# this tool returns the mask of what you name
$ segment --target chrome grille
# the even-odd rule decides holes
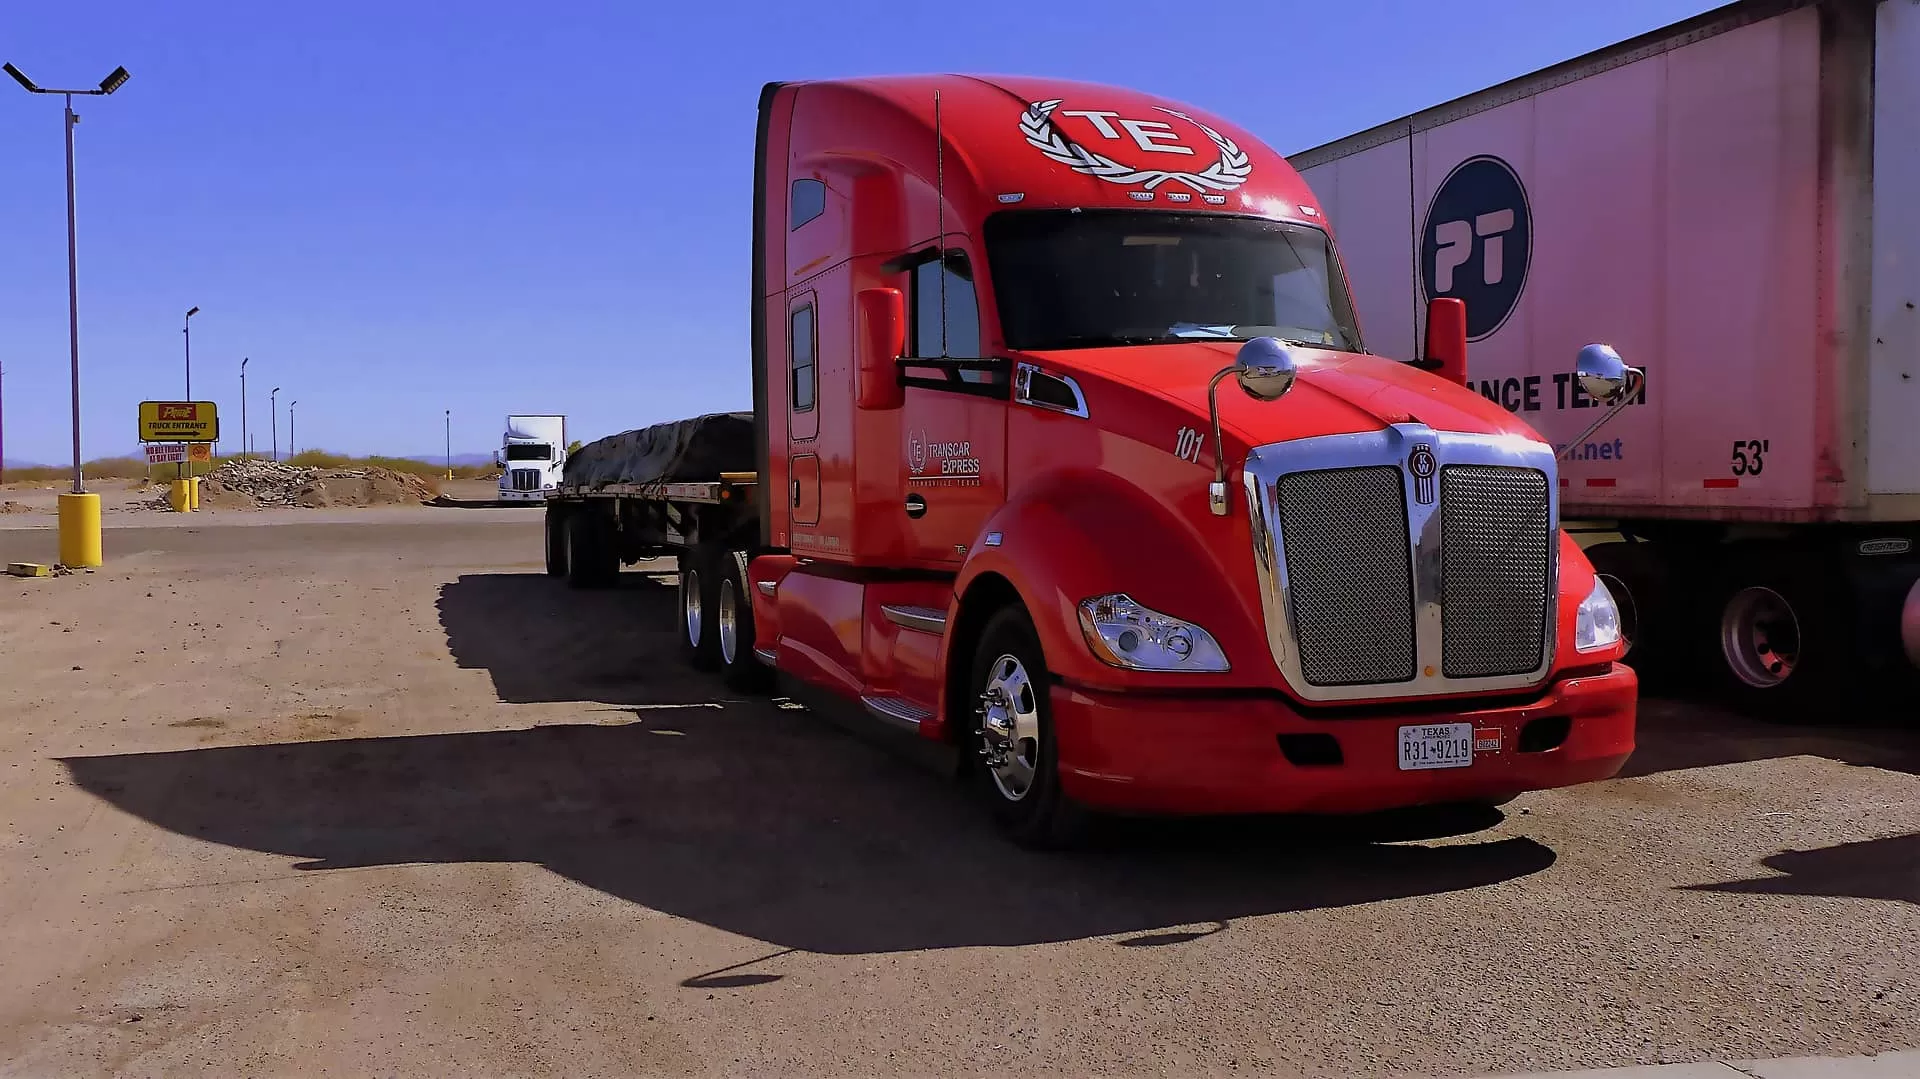
[[[1401,682],[1413,678],[1415,661],[1413,594],[1404,489],[1401,470],[1393,465],[1295,472],[1282,477],[1277,486],[1280,533],[1286,560],[1289,611],[1297,640],[1301,670],[1308,683],[1325,687]]]
[[[513,490],[530,491],[539,489],[541,472],[536,469],[514,469],[511,473]]]
[[[1543,659],[1547,590],[1550,585],[1552,531],[1546,474],[1532,468],[1483,465],[1451,465],[1440,470],[1440,505],[1442,556],[1442,669],[1447,678],[1476,678],[1527,673],[1539,668]]]

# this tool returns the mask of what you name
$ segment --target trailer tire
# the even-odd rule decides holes
[[[676,636],[683,659],[696,670],[713,671],[722,667],[717,622],[719,573],[725,565],[706,544],[682,550],[677,561],[678,584],[675,608],[676,616]]]
[[[1026,611],[1016,604],[1002,608],[986,620],[972,662],[965,697],[975,718],[966,748],[982,755],[971,771],[977,789],[998,829],[1018,845],[1040,849],[1071,847],[1085,835],[1092,814],[1067,796],[1061,786],[1050,698],[1046,688],[1050,681],[1040,640]]]
[[[1629,645],[1622,661],[1639,675],[1645,686],[1663,684],[1680,670],[1680,645],[1686,638],[1685,629],[1692,621],[1683,598],[1673,590],[1670,569],[1663,550],[1645,542],[1608,542],[1588,548],[1585,552],[1595,571],[1612,594],[1620,612],[1622,633]]]
[[[746,693],[761,693],[772,684],[772,671],[755,655],[756,625],[747,569],[749,553],[740,549],[721,555],[716,593],[716,633],[723,682],[731,689]]]
[[[600,515],[587,509],[581,509],[565,515],[566,550],[565,555],[567,579],[570,587],[581,589],[604,589],[616,583],[619,571],[619,563],[608,525]]]
[[[1725,697],[1744,713],[1767,719],[1814,724],[1846,719],[1852,702],[1846,678],[1852,635],[1845,615],[1841,582],[1823,568],[1816,553],[1766,548],[1735,559],[1714,591],[1720,679]]]
[[[567,539],[565,532],[566,515],[556,507],[550,506],[545,511],[544,533],[546,574],[552,577],[568,576]]]

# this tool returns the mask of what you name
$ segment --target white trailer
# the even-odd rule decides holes
[[[500,458],[503,470],[499,483],[499,498],[504,501],[543,502],[560,483],[565,461],[565,417],[561,415],[508,415]]]
[[[1336,232],[1369,347],[1386,355],[1415,356],[1428,297],[1457,296],[1467,305],[1470,383],[1564,447],[1599,414],[1561,364],[1587,340],[1606,339],[1649,377],[1635,404],[1562,461],[1563,514],[1621,537],[1588,547],[1630,620],[1633,664],[1647,674],[1714,671],[1735,696],[1810,718],[1869,675],[1910,679],[1920,662],[1920,148],[1920,4],[1912,0],[1744,0],[1632,40],[1291,156]]]

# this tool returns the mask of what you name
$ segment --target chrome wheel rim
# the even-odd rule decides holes
[[[1721,643],[1724,657],[1732,673],[1746,685],[1758,689],[1777,687],[1791,677],[1802,652],[1800,626],[1791,605],[1777,591],[1761,586],[1752,586],[1736,592],[1726,603],[1721,622]]]
[[[724,663],[730,665],[735,662],[737,651],[737,599],[733,580],[729,578],[722,581],[718,602],[717,626],[721,651]]]
[[[1021,660],[1010,654],[1002,654],[991,664],[985,685],[980,695],[978,711],[981,721],[981,754],[1000,794],[1009,801],[1019,802],[1031,791],[1038,768],[1040,741],[1037,691]]]
[[[703,626],[703,614],[698,570],[690,570],[682,573],[682,596],[684,623],[689,643],[697,649],[700,645]]]

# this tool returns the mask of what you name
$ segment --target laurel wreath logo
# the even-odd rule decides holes
[[[1184,113],[1163,107],[1157,110],[1191,123],[1206,135],[1220,151],[1220,159],[1199,173],[1136,168],[1090,150],[1061,136],[1050,117],[1065,99],[1032,102],[1020,118],[1020,128],[1027,141],[1050,159],[1078,172],[1117,184],[1142,185],[1150,191],[1170,182],[1185,185],[1201,193],[1231,191],[1244,184],[1253,170],[1248,156],[1232,139]]]

